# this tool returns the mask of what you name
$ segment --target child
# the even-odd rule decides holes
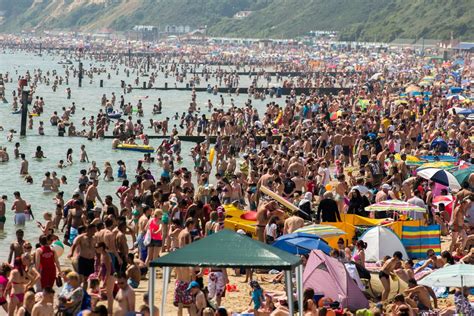
[[[95,278],[91,279],[89,279],[89,287],[87,291],[87,292],[91,298],[91,308],[93,309],[100,300],[101,297],[100,292],[100,283],[99,279]]]
[[[339,176],[344,174],[344,168],[342,163],[341,160],[336,160],[335,162],[336,166],[335,171],[335,177],[338,178]]]
[[[263,305],[263,303],[265,299],[263,293],[263,289],[262,289],[257,281],[251,281],[249,284],[252,289],[251,295],[251,299],[249,303],[249,306],[253,301],[253,311],[255,316],[257,316],[261,315],[259,311],[259,310]],[[248,311],[251,312],[252,308]]]
[[[43,215],[44,220],[46,221],[44,225],[41,222],[37,221],[38,227],[43,231],[41,232],[45,235],[48,235],[50,230],[54,228],[54,225],[52,215],[50,212],[45,212]]]

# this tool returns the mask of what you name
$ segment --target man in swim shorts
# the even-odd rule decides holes
[[[7,196],[3,194],[0,200],[0,231],[3,231],[4,229],[4,225],[6,221],[6,216],[5,218],[6,210],[6,206],[5,201],[7,200]]]
[[[15,201],[14,201],[11,209],[14,210],[15,214],[15,224],[18,225],[25,225],[26,216],[25,213],[27,209],[27,202],[21,198],[21,196],[20,192],[16,191],[17,192],[14,192]]]
[[[192,303],[192,297],[190,291],[187,290],[192,280],[193,273],[193,269],[189,267],[176,267],[176,277],[173,303],[178,309],[178,315],[182,315],[182,308],[188,308]]]
[[[217,269],[215,268],[210,270],[208,284],[208,298],[210,299],[215,297],[216,302],[217,306],[221,306],[221,299],[225,292],[225,286],[228,282],[227,274],[225,269]]]
[[[87,280],[90,275],[94,273],[95,252],[95,248],[94,246],[96,242],[94,236],[95,232],[97,231],[96,226],[92,224],[87,227],[85,234],[81,234],[75,239],[71,248],[70,254],[67,256],[70,258],[75,254],[75,250],[79,247],[77,255],[76,254],[78,265],[78,271],[77,271],[81,278],[81,282],[84,282],[84,285],[87,286]]]

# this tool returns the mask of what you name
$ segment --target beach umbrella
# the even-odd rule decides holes
[[[418,83],[420,86],[429,86],[433,85],[433,82],[431,81],[422,81]]]
[[[426,209],[422,207],[417,206],[404,201],[398,200],[387,200],[377,203],[373,204],[365,208],[365,211],[372,211],[376,212],[389,211],[398,211],[402,212],[403,211],[422,212],[426,212]]]
[[[461,93],[463,90],[463,88],[459,87],[450,87],[450,92],[454,94],[459,93]]]
[[[443,204],[446,206],[450,204],[454,201],[454,197],[451,195],[445,195],[441,196],[437,196],[434,198],[433,199],[432,203],[437,207],[440,205],[438,204]]]
[[[419,86],[415,85],[411,84],[413,85],[410,85],[405,89],[406,93],[414,92],[415,91],[420,92],[421,90],[421,88]]]
[[[293,232],[298,233],[305,233],[315,235],[322,238],[327,237],[332,237],[344,235],[347,233],[336,227],[329,225],[311,224],[313,225],[306,226],[298,229]]]
[[[439,137],[432,141],[432,142],[430,146],[430,149],[434,150],[438,150],[440,152],[445,153],[449,151],[448,149],[448,145],[445,140],[444,140],[440,137]]]
[[[453,190],[458,190],[462,188],[458,181],[454,176],[454,175],[447,171],[437,168],[427,168],[416,172],[418,176],[431,181],[447,186]]]
[[[395,101],[395,105],[399,105],[401,104],[406,105],[408,104],[407,100],[400,99]]]
[[[461,185],[468,180],[469,176],[474,172],[474,166],[470,166],[470,167],[464,169],[458,170],[453,172],[453,175],[456,179]]]
[[[375,73],[375,74],[371,76],[369,80],[373,81],[374,80],[378,80],[382,75],[382,73]]]
[[[456,287],[460,288],[465,287],[474,287],[474,265],[468,264],[454,264],[434,271],[427,276],[422,279],[418,283],[425,286],[434,287]]]
[[[437,168],[445,170],[447,170],[455,168],[455,167],[454,163],[445,161],[438,161],[434,162],[430,162],[422,164],[422,165],[415,170],[419,171],[427,168]]]
[[[464,116],[470,115],[474,113],[474,109],[463,109],[459,111],[456,111],[456,114],[459,115],[466,115]]]
[[[300,255],[305,254],[309,254],[313,250],[321,250],[329,255],[331,248],[326,242],[316,235],[304,233],[294,233],[290,234],[284,235],[276,239],[272,246],[288,252],[294,254]]]
[[[452,95],[451,95],[446,98],[448,100],[452,100],[452,99],[460,101],[464,101],[466,98],[464,96],[456,94]]]

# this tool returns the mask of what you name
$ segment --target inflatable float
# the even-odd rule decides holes
[[[120,112],[109,112],[111,113],[107,113],[107,117],[110,119],[120,119],[122,115],[122,113]]]
[[[152,146],[148,145],[141,145],[123,144],[119,144],[116,149],[130,151],[134,151],[141,152],[150,153],[154,152],[154,148]]]
[[[225,212],[225,216],[224,227],[231,230],[236,231],[240,229],[244,230],[247,233],[252,235],[252,238],[256,238],[256,212],[252,211],[248,211],[242,210],[231,204],[228,205],[224,205]]]

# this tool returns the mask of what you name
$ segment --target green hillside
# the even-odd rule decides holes
[[[28,28],[49,29],[68,29],[92,31],[105,27],[121,31],[132,29],[133,25],[145,24],[163,27],[168,24],[181,25],[188,25],[192,27],[207,26],[209,35],[224,36],[285,38],[306,34],[309,30],[332,30],[339,31],[342,39],[351,40],[390,41],[396,38],[424,38],[447,39],[452,33],[454,37],[466,40],[474,40],[474,0],[293,0],[35,0],[0,0],[0,9],[4,14],[4,22],[0,27],[1,32],[17,32]],[[248,17],[240,19],[232,18],[238,11],[253,11]]]

